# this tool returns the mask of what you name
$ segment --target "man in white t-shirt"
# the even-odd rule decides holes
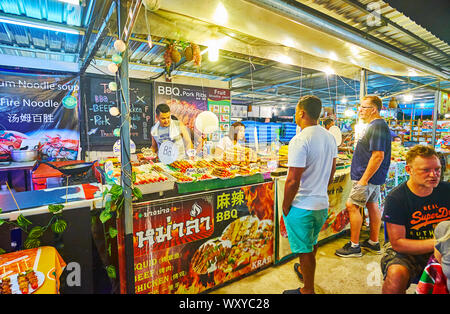
[[[293,137],[288,146],[288,173],[285,187],[283,205],[283,219],[287,230],[291,251],[299,255],[300,264],[294,264],[294,270],[304,282],[304,287],[282,292],[288,294],[305,294],[314,293],[315,256],[317,248],[318,235],[328,216],[328,206],[329,206],[327,189],[333,178],[336,167],[337,147],[336,142],[332,134],[318,124],[318,120],[321,112],[322,106],[320,99],[315,96],[308,95],[300,98],[296,110],[296,124],[300,126],[302,131]]]

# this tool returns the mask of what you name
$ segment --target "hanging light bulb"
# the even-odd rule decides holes
[[[219,55],[219,45],[217,40],[213,39],[208,42],[208,50],[207,48],[208,56],[208,60],[212,62],[214,62],[218,61]]]
[[[115,73],[118,71],[118,66],[114,63],[110,63],[108,66],[108,71],[109,71],[114,74]]]
[[[120,64],[122,61],[122,57],[118,54],[114,54],[113,53],[112,58],[113,63],[118,64]]]
[[[111,82],[108,84],[108,88],[112,91],[117,91],[118,87],[116,82]]]
[[[149,47],[152,48],[153,46],[152,42],[152,38],[150,34],[147,36],[147,42]]]
[[[120,109],[119,111],[118,107],[110,107],[109,112],[111,115],[112,116],[116,116],[120,115]]]
[[[126,43],[119,39],[114,42],[114,47],[116,50],[116,51],[120,52],[124,52],[126,48]]]
[[[327,76],[334,74],[335,74],[335,71],[330,67],[326,67],[323,71],[325,72]]]
[[[343,104],[346,104],[348,101],[348,99],[344,96],[341,100],[342,105]]]

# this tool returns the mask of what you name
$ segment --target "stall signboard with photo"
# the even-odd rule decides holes
[[[80,135],[79,128],[79,77],[63,75],[41,75],[10,72],[0,72],[1,76],[0,83],[0,156],[9,156],[13,149],[37,149],[43,160],[51,161],[60,160],[73,160],[77,159]]]
[[[260,184],[220,190],[191,197],[175,198],[171,201],[155,202],[136,204],[133,209],[134,215],[133,224],[135,294],[196,294],[212,288],[238,277],[273,263],[273,223],[274,205],[273,182]]]
[[[154,87],[155,107],[162,103],[166,104],[170,107],[171,113],[175,117],[191,130],[194,130],[195,119],[200,112],[207,110],[207,87],[167,83],[159,82],[155,82]]]
[[[190,131],[194,133],[195,121],[196,117],[202,112],[206,110],[213,112],[218,116],[219,122],[219,131],[215,132],[209,136],[211,140],[220,140],[220,133],[227,133],[230,126],[231,109],[230,90],[226,89],[187,85],[160,82],[155,82],[154,86],[155,104],[155,109],[158,104],[165,103],[171,108],[171,114],[187,126]]]

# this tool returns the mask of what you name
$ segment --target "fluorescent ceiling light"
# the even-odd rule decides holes
[[[227,23],[228,19],[228,13],[226,9],[223,5],[222,3],[219,3],[214,13],[213,18],[214,22],[219,25],[224,25]]]
[[[274,56],[276,57],[274,59],[279,62],[285,64],[292,64],[292,60],[289,56],[283,55],[279,54],[281,55]]]
[[[331,67],[327,67],[322,71],[324,72],[328,75],[336,74],[335,73],[335,72]]]
[[[1,23],[5,23],[28,27],[48,30],[53,31],[66,33],[78,35],[83,33],[83,31],[82,31],[68,27],[54,25],[50,24],[46,24],[45,21],[39,22],[30,21],[26,20],[22,20],[8,17],[1,16],[0,21]]]
[[[212,62],[214,62],[218,61],[219,55],[219,48],[217,42],[218,41],[212,40],[209,42],[208,49],[208,60]]]
[[[414,96],[412,94],[408,93],[409,94],[405,94],[403,97],[404,101],[409,102],[411,102],[414,98]]]
[[[59,2],[63,2],[73,5],[80,5],[80,0],[58,0]]]

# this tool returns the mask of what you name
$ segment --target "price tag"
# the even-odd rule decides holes
[[[271,160],[267,162],[267,166],[268,170],[272,172],[273,171],[274,171],[278,168],[278,164],[277,160]]]
[[[167,165],[172,163],[177,160],[178,154],[178,149],[176,145],[173,142],[169,141],[164,141],[160,146],[158,152],[158,156],[161,162]]]
[[[106,161],[104,165],[105,174],[105,178],[107,182],[111,182],[111,181],[117,184],[118,184],[118,178],[114,177],[113,178],[113,173],[114,167],[112,161],[108,160],[110,161]]]
[[[197,170],[196,170],[198,174],[204,174],[208,173],[208,168],[197,168]]]
[[[236,171],[240,169],[240,167],[235,165],[231,166],[229,170],[232,171]]]
[[[185,174],[188,175],[196,174],[198,173],[196,168],[187,168]]]
[[[113,146],[113,153],[116,157],[120,156],[121,152],[121,145],[120,140],[121,139],[117,140]],[[136,146],[134,142],[130,139],[130,153],[132,154],[136,152]]]

